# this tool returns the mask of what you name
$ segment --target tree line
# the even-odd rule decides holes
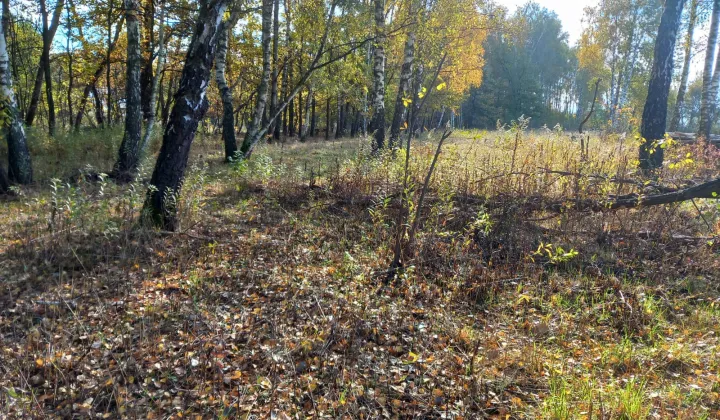
[[[8,170],[1,170],[0,187],[32,183],[32,166],[24,126],[40,125],[52,138],[59,129],[73,131],[123,124],[124,134],[111,175],[120,182],[132,181],[156,124],[163,128],[162,141],[145,207],[156,223],[171,230],[175,225],[173,205],[179,193],[193,139],[200,123],[221,130],[226,161],[249,158],[258,142],[297,136],[301,142],[312,136],[336,137],[370,134],[374,151],[399,147],[403,134],[451,124],[466,127],[490,127],[526,114],[545,124],[574,125],[584,117],[607,122],[609,129],[640,127],[643,137],[649,139],[640,151],[641,167],[657,167],[663,160],[655,141],[663,138],[670,112],[670,126],[686,126],[694,120],[688,110],[689,59],[693,51],[693,31],[706,19],[711,19],[696,130],[707,138],[711,130],[720,79],[720,54],[715,55],[720,17],[720,0],[710,7],[695,0],[686,9],[684,0],[667,0],[661,9],[651,0],[604,0],[586,12],[588,24],[577,46],[570,47],[557,15],[531,2],[512,13],[485,0],[200,0],[55,0],[2,0],[2,27],[0,45],[0,85],[8,151]],[[678,93],[669,92],[676,68],[673,59],[681,25],[686,34]]]

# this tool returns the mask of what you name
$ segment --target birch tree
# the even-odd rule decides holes
[[[186,55],[178,90],[175,94],[175,101],[164,134],[161,148],[151,180],[152,187],[149,192],[144,207],[144,212],[154,225],[173,231],[178,227],[177,210],[176,206],[189,156],[190,149],[196,133],[199,121],[205,114],[208,108],[206,94],[217,42],[218,30],[228,4],[228,0],[200,0],[199,13],[193,36]]]
[[[265,133],[261,133],[261,127],[268,97],[268,91],[270,79],[271,33],[272,28],[273,0],[262,0],[262,51],[263,63],[261,80],[258,87],[257,101],[253,112],[251,121],[246,133],[243,143],[241,151],[245,154],[250,150],[251,146],[258,142]]]
[[[127,29],[127,53],[125,99],[125,107],[126,111],[124,136],[119,151],[118,159],[115,165],[115,175],[119,181],[131,181],[139,164],[141,148],[142,120],[141,95],[141,86],[140,82],[142,61],[140,43],[139,0],[124,0],[125,14]]]
[[[667,0],[661,19],[655,44],[653,65],[648,88],[648,93],[642,117],[641,132],[644,141],[640,147],[639,153],[640,167],[645,170],[661,167],[663,160],[663,149],[656,146],[656,140],[662,139],[665,134],[667,114],[667,106],[669,91],[673,73],[673,55],[680,21],[685,0]]]
[[[376,152],[384,147],[385,141],[385,100],[384,96],[385,92],[385,54],[384,45],[386,41],[385,32],[385,0],[374,0],[374,13],[376,32],[376,36],[374,48],[373,67],[373,116],[371,122],[370,131],[373,132],[373,150]]]
[[[683,47],[684,51],[684,59],[682,72],[672,119],[669,126],[669,131],[677,131],[683,111],[689,76],[692,56],[692,51],[694,31],[698,16],[698,0],[691,0],[688,19],[688,26]]]
[[[711,95],[712,91],[713,65],[718,37],[718,30],[720,26],[720,0],[713,0],[713,4],[710,27],[706,50],[702,80],[703,80],[702,87],[701,100],[700,119],[698,131],[698,135],[708,138],[710,133],[712,123],[710,119],[711,115],[712,104],[716,99]]]
[[[48,15],[46,0],[39,0],[40,4],[42,23],[42,29],[43,47],[34,85],[30,103],[25,119],[26,124],[29,126],[33,125],[36,116],[43,83],[43,78],[45,80],[48,105],[48,118],[49,130],[51,137],[54,133],[55,120],[54,107],[54,103],[52,93],[52,79],[50,71],[50,50],[57,30],[64,5],[64,0],[58,0],[55,7],[49,26],[47,20]]]
[[[33,178],[33,174],[30,155],[24,129],[18,115],[13,85],[10,59],[5,36],[5,26],[9,20],[9,16],[4,15],[0,22],[3,27],[0,31],[0,106],[2,110],[2,122],[6,129],[9,162],[7,180],[4,176],[4,170],[0,168],[3,173],[0,187],[6,190],[9,182],[13,182],[21,184],[30,184]]]
[[[230,161],[234,158],[237,151],[237,144],[235,132],[234,117],[233,95],[226,78],[226,65],[228,49],[228,42],[232,29],[239,17],[238,8],[234,7],[230,17],[222,22],[219,29],[215,63],[215,80],[219,89],[223,106],[222,127],[222,132],[225,154],[225,160]]]

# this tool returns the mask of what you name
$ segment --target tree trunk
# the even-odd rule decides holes
[[[340,96],[338,96],[337,103],[337,119],[335,135],[335,139],[340,139],[344,134],[345,124],[345,120],[344,107],[342,104],[342,100]]]
[[[393,118],[391,125],[391,130],[389,144],[391,148],[397,147],[402,124],[406,110],[406,106],[407,100],[410,95],[410,87],[412,80],[415,46],[415,29],[411,27],[405,44],[404,53],[404,58],[401,71]]]
[[[669,131],[677,131],[682,115],[689,76],[691,61],[693,38],[695,26],[697,19],[698,0],[691,0],[688,27],[685,40],[684,51],[684,60],[680,84],[678,90],[676,102],[674,109],[672,118],[669,127]]]
[[[235,17],[231,16],[229,20],[226,20],[221,23],[218,35],[218,44],[216,52],[215,67],[215,79],[219,89],[223,106],[222,129],[223,127],[223,138],[225,153],[225,160],[229,162],[235,157],[237,150],[237,144],[235,132],[233,99],[231,90],[227,83],[226,76],[226,63],[228,48],[228,42],[231,30],[235,22]]]
[[[141,148],[142,120],[141,88],[140,77],[142,61],[140,42],[139,0],[124,0],[125,16],[127,27],[127,53],[125,99],[125,107],[126,111],[124,137],[120,147],[118,159],[115,165],[115,174],[118,180],[124,182],[131,181],[139,164]]]
[[[290,99],[290,106],[286,107],[285,111],[283,114],[283,135],[286,136],[295,134],[290,132],[292,126],[293,108],[291,98],[289,98],[290,92],[290,87],[292,84],[292,70],[291,47],[292,37],[289,1],[284,0],[286,32],[285,34],[286,54],[283,69],[283,101],[286,102]]]
[[[385,56],[384,45],[386,40],[385,33],[385,0],[374,0],[374,9],[376,39],[374,47],[373,78],[373,115],[370,126],[370,131],[373,132],[373,139],[372,150],[376,152],[383,148],[385,144],[385,106],[384,102],[385,88]]]
[[[261,128],[262,121],[268,97],[268,90],[271,70],[270,66],[271,50],[271,35],[273,12],[273,0],[262,0],[262,41],[263,61],[262,78],[258,87],[258,96],[251,122],[248,128],[240,151],[245,155],[249,152],[252,146],[262,137]]]
[[[297,126],[296,124],[297,129],[298,137],[302,137],[302,132],[303,110],[303,100],[302,91],[298,93],[297,119]]]
[[[43,29],[42,37],[43,43],[40,60],[33,88],[31,99],[25,119],[27,125],[31,127],[36,116],[44,76],[46,81],[51,80],[51,74],[45,75],[46,71],[49,73],[50,65],[50,51],[53,40],[58,27],[59,21],[64,5],[64,0],[58,0],[52,16],[52,21],[48,28],[47,17],[46,0],[40,0]],[[51,135],[54,128],[55,119],[54,112],[54,103],[53,106],[49,106],[49,123]],[[52,91],[46,87],[46,94],[48,94],[48,106],[52,101]]]
[[[106,59],[107,63],[105,75],[106,88],[107,118],[107,126],[113,126],[112,111],[112,107],[113,103],[112,98],[111,73],[111,47],[112,18],[113,0],[109,0],[108,4],[107,23],[107,46],[108,44]]]
[[[709,137],[712,125],[711,116],[712,104],[716,101],[715,97],[711,96],[711,87],[713,75],[713,65],[718,37],[718,31],[720,24],[720,0],[713,0],[713,6],[710,29],[706,51],[703,74],[703,79],[701,95],[700,124],[699,122],[698,134],[704,137]]]
[[[673,71],[673,56],[678,29],[685,0],[667,0],[661,19],[655,44],[653,65],[648,88],[648,92],[642,117],[641,130],[641,135],[644,141],[639,150],[640,168],[647,170],[660,167],[663,161],[663,149],[655,146],[655,141],[663,138],[666,130],[667,106],[669,92]]]
[[[116,26],[116,33],[110,45],[109,51],[105,56],[103,60],[96,69],[91,79],[90,83],[87,84],[84,90],[75,121],[75,127],[77,131],[80,128],[85,109],[90,93],[92,93],[95,98],[96,105],[98,105],[97,84],[107,66],[109,66],[109,58],[116,45],[120,35],[124,21],[124,17],[122,17]],[[103,118],[97,117],[98,124],[103,125]],[[100,103],[100,107],[96,107],[96,117],[98,110],[102,111],[102,107]]]
[[[97,88],[94,84],[91,89],[92,89],[92,94],[94,99],[95,109],[95,115],[97,123],[100,127],[104,127],[104,112],[102,102]],[[79,129],[81,120],[76,120],[76,130]],[[81,118],[83,114],[79,112],[77,117]]]
[[[316,99],[314,94],[312,95],[311,106],[310,128],[310,135],[311,137],[315,137],[316,133]]]
[[[278,60],[279,42],[279,8],[280,0],[274,0],[273,9],[273,28],[272,51],[273,62],[271,94],[270,114],[271,116],[275,115],[278,108],[278,90],[279,64]],[[271,132],[274,139],[279,140],[280,138],[280,125],[279,118],[274,118],[271,122],[269,132]]]
[[[68,59],[68,84],[67,97],[68,111],[70,128],[72,131],[73,125],[73,116],[74,114],[73,109],[72,94],[74,82],[74,78],[73,53],[70,48],[72,37],[72,25],[70,5],[68,2],[67,9],[67,24],[66,47],[66,51]]]
[[[148,193],[144,208],[155,225],[174,231],[178,226],[176,202],[179,198],[180,190],[188,160],[191,145],[197,129],[199,120],[205,115],[208,107],[206,93],[217,41],[217,31],[227,6],[228,0],[200,0],[200,14],[196,24],[193,37],[188,49],[178,91],[175,95],[176,99],[163,138],[163,142],[151,180],[152,189]]]
[[[161,75],[164,70],[166,56],[165,35],[165,0],[161,0],[160,9],[160,25],[158,37],[158,61],[156,70],[152,82],[152,88],[150,98],[148,122],[145,133],[142,140],[140,150],[141,155],[145,152],[148,144],[153,132],[157,117],[157,101]]]
[[[326,125],[325,136],[325,140],[329,140],[330,138],[331,122],[331,114],[330,109],[331,109],[330,105],[331,105],[330,95],[328,93],[328,96],[326,100]]]
[[[143,23],[143,31],[144,33],[141,46],[143,55],[143,60],[140,78],[141,88],[141,99],[143,119],[149,120],[151,112],[151,99],[153,87],[153,54],[155,47],[154,31],[155,17],[155,0],[143,0],[143,7],[144,18]]]
[[[9,164],[7,181],[22,184],[30,184],[33,178],[31,160],[24,130],[18,115],[16,102],[12,84],[12,75],[9,55],[6,42],[4,25],[10,20],[4,13],[1,21],[3,27],[0,31],[0,93],[3,104],[7,107],[3,121],[6,130],[8,149],[8,156]],[[4,170],[1,168],[3,183],[8,184],[5,181]]]
[[[10,184],[5,170],[2,164],[0,162],[0,194],[5,194],[9,192],[10,188]]]
[[[304,118],[302,121],[300,136],[300,141],[304,142],[307,138],[310,127],[310,116],[311,106],[313,102],[313,92],[311,84],[308,88],[308,93],[305,100],[304,107]]]

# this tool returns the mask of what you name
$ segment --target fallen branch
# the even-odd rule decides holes
[[[628,208],[635,208],[677,203],[700,198],[711,199],[715,198],[720,199],[720,177],[711,181],[674,191],[650,195],[640,195],[635,193],[613,197],[604,200],[590,199],[566,199],[551,201],[542,196],[534,196],[524,197],[519,204],[516,197],[500,196],[493,198],[483,198],[472,196],[458,197],[463,201],[481,203],[488,208],[500,208],[506,206],[509,202],[513,201],[529,211],[539,211],[562,212],[569,210],[602,212]]]

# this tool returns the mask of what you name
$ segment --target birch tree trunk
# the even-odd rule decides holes
[[[43,45],[30,103],[26,114],[25,121],[28,126],[32,125],[36,116],[44,77],[46,81],[51,80],[50,74],[45,75],[46,71],[50,69],[50,51],[53,40],[58,27],[59,21],[64,5],[64,0],[58,0],[52,16],[52,21],[48,28],[47,19],[46,3],[45,0],[40,0],[43,23]],[[51,113],[49,116],[49,123],[51,127],[51,136],[54,125],[54,106],[49,106],[52,102],[52,93],[50,84],[50,89],[46,88],[46,94],[48,94],[48,107]]]
[[[124,136],[119,151],[119,155],[114,170],[117,179],[122,182],[127,182],[132,180],[139,164],[142,128],[142,114],[140,77],[142,61],[140,42],[139,0],[124,0],[125,18],[127,25],[127,53],[125,99],[125,107],[126,111]]]
[[[226,74],[226,64],[228,48],[228,42],[231,30],[234,25],[236,17],[232,15],[229,20],[224,20],[221,24],[219,29],[215,63],[215,79],[220,93],[223,106],[223,115],[222,120],[223,138],[225,154],[225,159],[228,163],[235,157],[237,150],[237,142],[235,134],[233,98],[231,90],[227,83]]]
[[[150,98],[148,120],[145,133],[142,140],[140,150],[141,155],[145,152],[148,144],[153,132],[157,117],[157,101],[161,75],[164,70],[166,56],[165,35],[165,1],[162,0],[160,7],[160,26],[158,36],[158,58],[157,67],[152,82],[152,88]]]
[[[153,54],[155,47],[154,31],[155,19],[155,0],[143,0],[143,35],[141,45],[142,55],[143,53],[141,76],[140,74],[141,86],[141,97],[143,120],[149,120],[151,111],[151,101],[153,85]]]
[[[70,47],[72,38],[72,25],[70,4],[68,2],[66,10],[67,12],[66,18],[67,17],[66,51],[68,62],[68,81],[67,98],[69,121],[71,131],[73,127],[73,105],[72,96],[74,81],[74,73],[73,52]]]
[[[415,33],[414,28],[410,28],[404,48],[404,58],[401,71],[393,118],[391,125],[391,130],[389,142],[389,146],[393,148],[397,147],[400,135],[401,127],[406,111],[406,101],[410,94],[410,89],[412,80],[415,46]]]
[[[712,104],[716,99],[711,94],[711,87],[713,75],[713,65],[718,37],[718,31],[720,23],[720,0],[713,0],[713,6],[710,29],[708,40],[704,65],[702,90],[701,93],[701,100],[700,119],[698,131],[698,135],[708,139],[712,123],[710,119]]]
[[[312,95],[311,106],[310,129],[310,136],[313,137],[316,135],[316,99],[314,94]]]
[[[263,62],[262,78],[258,87],[258,96],[255,108],[240,151],[245,155],[251,148],[264,135],[261,131],[263,116],[268,97],[268,90],[270,79],[271,36],[273,8],[273,0],[262,0],[262,40]]]
[[[376,37],[374,53],[373,70],[373,115],[370,126],[370,131],[373,132],[373,140],[372,149],[375,153],[385,147],[385,106],[384,102],[385,86],[385,56],[384,45],[386,40],[385,31],[385,0],[374,0],[375,12]]]
[[[1,168],[3,183],[8,184],[4,181],[15,182],[21,184],[30,184],[32,180],[32,168],[30,155],[23,126],[18,116],[16,100],[12,85],[12,77],[11,66],[5,36],[5,27],[0,30],[0,98],[2,108],[7,117],[4,122],[7,129],[8,159],[9,163],[7,180],[4,179],[4,172]],[[1,25],[9,21],[9,16],[3,16]]]
[[[640,166],[644,171],[662,166],[664,149],[655,146],[653,141],[664,138],[666,127],[668,96],[673,73],[673,55],[680,21],[685,0],[667,0],[661,19],[655,44],[653,65],[648,88],[648,92],[642,117],[641,134],[645,140],[640,147],[639,154]]]
[[[697,19],[698,0],[691,0],[689,15],[689,20],[688,27],[685,39],[684,52],[684,60],[680,84],[678,90],[676,102],[673,112],[673,116],[669,126],[669,131],[677,131],[682,115],[689,76],[691,61],[693,38],[695,26]]]
[[[151,186],[144,207],[145,213],[155,225],[173,231],[178,227],[177,210],[176,204],[187,164],[191,145],[196,133],[199,121],[205,114],[209,106],[206,95],[211,70],[217,44],[217,33],[229,0],[200,0],[200,13],[196,23],[193,37],[187,52],[178,90],[175,95],[175,102],[164,133],[162,145],[151,180]]]
[[[304,142],[307,138],[310,125],[310,110],[312,103],[312,99],[313,93],[312,84],[308,88],[308,93],[304,103],[304,110],[301,128],[300,133],[300,141]]]
[[[273,62],[272,79],[270,106],[270,116],[275,115],[278,107],[278,90],[279,64],[278,60],[279,42],[279,8],[280,0],[274,0],[273,9],[273,28],[272,51]],[[271,122],[269,132],[271,132],[274,139],[279,140],[280,138],[280,129],[279,118],[274,118]]]

